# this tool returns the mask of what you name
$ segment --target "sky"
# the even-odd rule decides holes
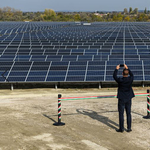
[[[123,11],[126,7],[129,11],[129,7],[132,7],[132,9],[137,8],[139,9],[137,10],[144,10],[146,6],[147,10],[150,10],[150,0],[0,0],[0,8],[6,7],[7,6],[23,11],[44,11],[47,7],[48,9],[52,9],[55,11]]]

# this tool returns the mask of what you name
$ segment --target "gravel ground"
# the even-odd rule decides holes
[[[14,91],[6,90],[0,90],[1,95],[0,102],[0,150],[136,150],[150,150],[150,120],[143,119],[143,116],[147,115],[147,102],[146,96],[135,97],[132,102],[132,132],[128,133],[126,131],[123,133],[118,133],[115,131],[118,127],[118,123],[117,98],[90,99],[70,101],[62,101],[62,121],[66,124],[63,126],[54,126],[53,123],[57,122],[57,100],[58,94],[62,94],[63,97],[77,96],[90,96],[109,95],[113,95],[117,93],[117,88],[87,89],[46,89],[25,89],[21,90],[15,89]],[[147,88],[134,88],[135,93],[145,93]],[[125,128],[126,126],[126,114],[125,116]]]

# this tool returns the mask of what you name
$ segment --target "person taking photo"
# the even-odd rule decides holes
[[[118,132],[124,132],[124,109],[126,110],[127,120],[127,132],[131,132],[132,131],[131,126],[131,110],[132,98],[135,96],[132,88],[132,84],[134,79],[134,75],[133,74],[126,64],[122,65],[117,65],[115,70],[114,71],[113,76],[114,80],[118,83],[118,94],[117,92],[118,104],[119,120],[119,129],[115,130]],[[120,67],[124,67],[123,71],[122,73],[123,77],[117,77],[118,69],[119,71]]]

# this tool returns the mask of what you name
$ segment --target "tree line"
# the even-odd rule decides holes
[[[139,10],[138,12],[138,8],[132,9],[132,7],[129,8],[129,11],[126,7],[122,12],[99,12],[101,11],[93,12],[55,12],[54,10],[50,9],[45,9],[45,11],[43,12],[23,12],[10,7],[3,7],[5,8],[0,8],[0,21],[66,21],[64,22],[70,21],[68,22],[75,21],[94,22],[117,22],[128,21],[132,22],[139,21],[146,21],[144,22],[150,21],[150,11],[147,11],[146,7],[145,10],[140,12]]]

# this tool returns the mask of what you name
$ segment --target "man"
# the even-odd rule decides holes
[[[117,65],[113,75],[114,80],[118,83],[118,91],[117,95],[118,101],[119,120],[119,129],[115,130],[118,132],[123,132],[124,130],[124,109],[126,110],[127,120],[127,132],[131,132],[132,131],[131,126],[131,99],[135,96],[133,91],[132,88],[132,83],[134,78],[133,74],[127,66],[127,65],[124,64],[123,67],[124,65],[123,74],[122,72],[123,76],[124,77],[117,77],[118,70],[120,69],[120,65]]]

